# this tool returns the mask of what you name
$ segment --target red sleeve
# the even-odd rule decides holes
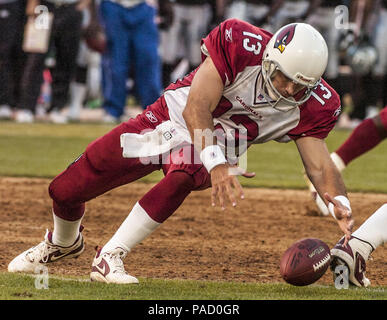
[[[212,59],[225,85],[232,83],[235,79],[238,73],[244,70],[246,66],[260,65],[262,60],[263,52],[272,35],[268,32],[243,21],[236,19],[230,19],[223,22],[211,31],[206,38],[202,39],[202,51],[207,50],[209,55]],[[207,56],[203,51],[202,60]]]
[[[313,95],[300,108],[300,121],[297,127],[291,130],[288,134],[289,137],[294,140],[304,136],[315,137],[321,139],[325,139],[336,124],[341,111],[341,105],[340,98],[336,91],[323,80],[322,80],[320,85],[313,91]]]

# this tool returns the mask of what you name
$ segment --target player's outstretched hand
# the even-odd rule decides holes
[[[234,192],[236,192],[240,198],[240,199],[244,199],[244,193],[242,188],[237,178],[238,174],[247,178],[251,178],[255,176],[255,173],[246,172],[242,169],[238,167],[230,165],[226,163],[227,164],[222,164],[215,167],[210,171],[211,177],[212,189],[211,198],[212,206],[216,205],[217,198],[223,211],[225,209],[225,205],[227,197],[234,208],[237,204],[236,199]]]
[[[334,205],[334,212],[339,226],[342,231],[344,232],[345,236],[345,240],[343,245],[346,246],[346,245],[349,240],[351,236],[352,230],[354,225],[354,221],[352,217],[352,213],[350,209],[342,204],[341,202],[336,199],[335,199],[327,193],[325,193],[324,196],[326,200]]]

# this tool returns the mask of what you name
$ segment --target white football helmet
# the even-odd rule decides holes
[[[325,41],[321,34],[311,25],[303,23],[293,23],[284,26],[276,32],[268,43],[263,54],[262,71],[266,93],[269,97],[268,101],[274,100],[273,107],[281,100],[295,106],[300,105],[309,99],[313,89],[318,85],[326,68],[328,60],[328,49]],[[293,97],[287,98],[280,94],[273,84],[272,79],[277,70],[281,71],[285,76],[297,83],[306,87],[305,93],[302,98],[296,101]]]

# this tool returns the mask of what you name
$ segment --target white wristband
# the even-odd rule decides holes
[[[350,211],[351,209],[351,208],[349,200],[347,197],[340,195],[335,197],[334,198],[334,199],[340,201],[342,205],[343,205],[349,209]],[[329,211],[334,218],[334,219],[338,220],[337,219],[334,212],[334,204],[330,202],[328,205],[328,207]]]
[[[203,149],[200,154],[200,159],[207,170],[209,172],[216,166],[220,164],[223,164],[227,162],[225,157],[221,149],[218,145],[210,145]]]

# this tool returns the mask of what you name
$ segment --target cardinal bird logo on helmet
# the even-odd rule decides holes
[[[286,48],[286,47],[292,40],[295,32],[296,24],[292,24],[282,30],[277,36],[277,37],[274,43],[274,48],[277,48],[282,54]]]

